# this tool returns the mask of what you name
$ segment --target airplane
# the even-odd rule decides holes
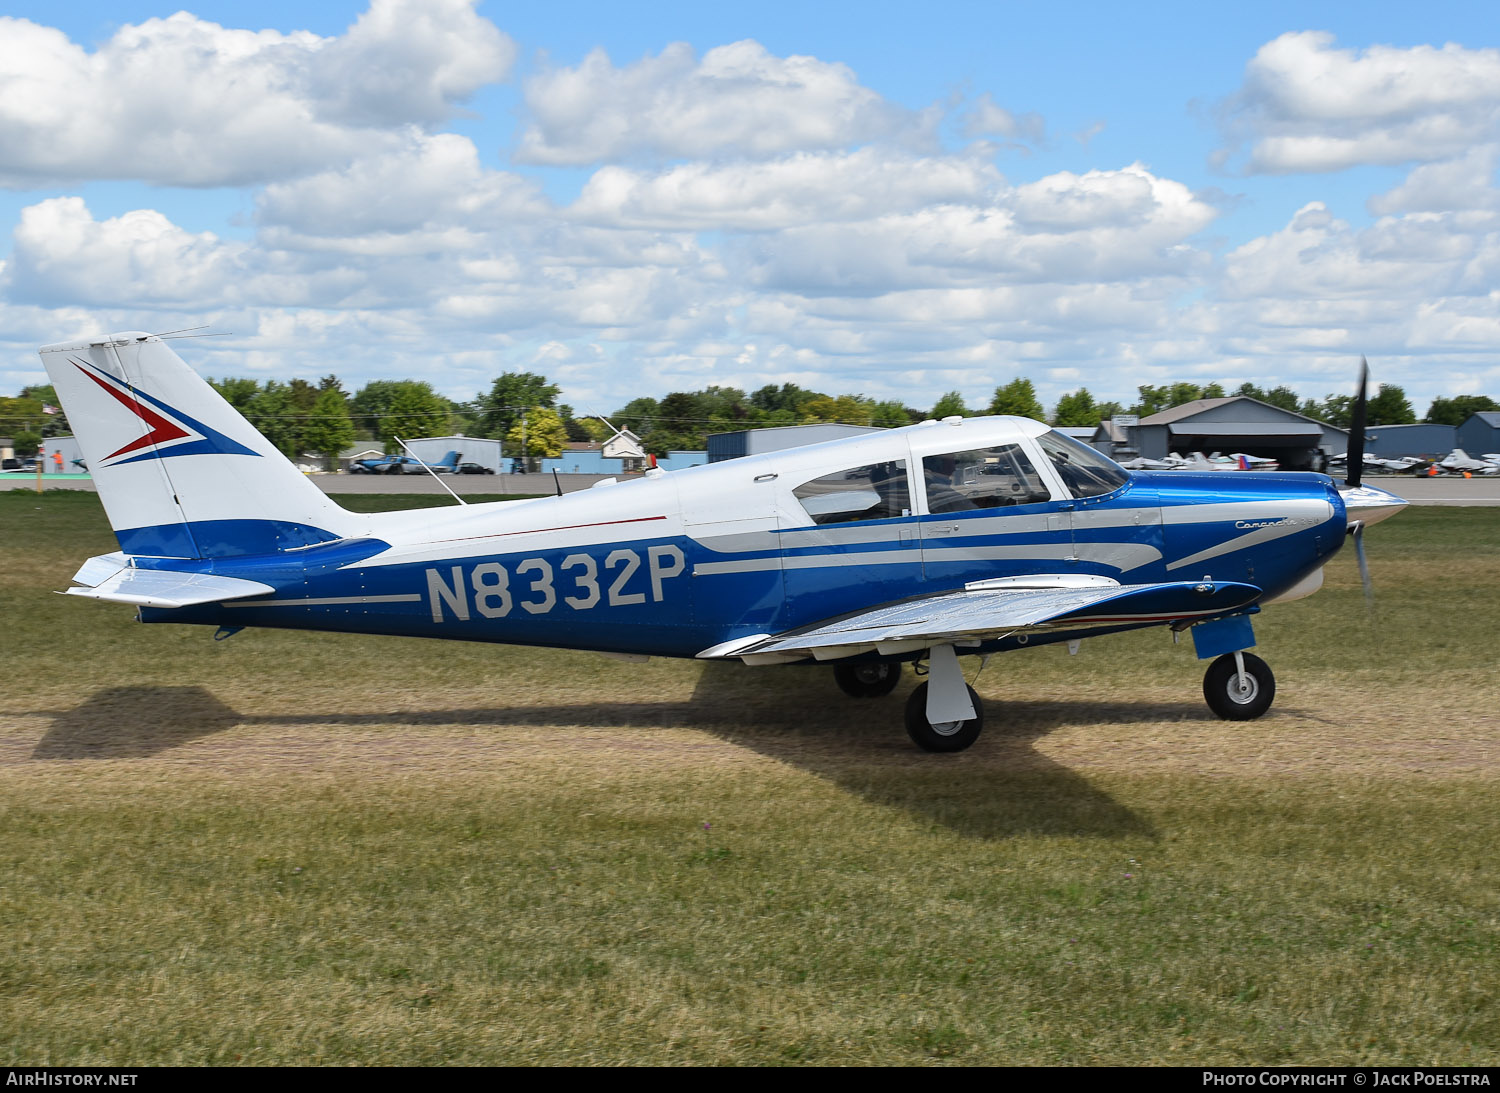
[[[1436,463],[1438,467],[1451,473],[1461,474],[1465,472],[1489,475],[1500,473],[1500,465],[1483,459],[1476,459],[1470,456],[1462,448],[1455,448],[1448,456]]]
[[[1425,467],[1430,461],[1418,457],[1408,456],[1387,459],[1368,453],[1363,453],[1362,464],[1365,470],[1376,472],[1405,473],[1414,473],[1419,469]],[[1347,462],[1347,453],[1330,456],[1328,462],[1330,466],[1344,466]]]
[[[427,463],[413,456],[387,455],[377,459],[355,460],[350,466],[350,473],[383,474],[420,474],[429,469],[435,473],[450,473],[456,470],[461,460],[461,453],[455,450],[449,450],[442,459],[434,463]]]
[[[1265,714],[1275,695],[1274,673],[1255,655],[1252,617],[1267,605],[1309,595],[1321,585],[1322,567],[1352,533],[1363,566],[1362,529],[1401,510],[1405,500],[1352,478],[1343,489],[1319,474],[1133,473],[1043,423],[1016,417],[954,418],[616,482],[565,495],[387,513],[347,512],[298,471],[157,335],[129,332],[44,347],[40,353],[87,459],[120,550],[84,561],[67,594],[137,607],[140,622],[206,625],[221,639],[250,626],[372,633],[594,650],[636,661],[654,655],[751,664],[828,664],[845,694],[871,698],[891,693],[907,663],[924,679],[905,702],[905,726],[913,742],[928,752],[960,752],[981,735],[984,706],[965,679],[959,657],[1019,650],[1156,625],[1191,633],[1198,658],[1211,661],[1202,686],[1208,706],[1221,718],[1246,721]],[[1355,420],[1363,420],[1363,373]]]

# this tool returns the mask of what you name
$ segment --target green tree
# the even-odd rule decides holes
[[[1214,383],[1204,386],[1188,382],[1178,382],[1163,386],[1144,385],[1138,386],[1139,400],[1133,409],[1134,413],[1145,416],[1201,399],[1225,397],[1224,389],[1220,384]]]
[[[749,396],[749,401],[752,408],[766,414],[784,413],[792,415],[789,420],[794,421],[799,420],[803,413],[803,406],[812,399],[824,397],[822,393],[803,389],[797,385],[788,383],[780,385],[768,385],[759,389]]]
[[[37,432],[26,430],[16,431],[12,438],[13,449],[18,457],[26,457],[35,455],[44,438]]]
[[[1309,415],[1341,428],[1348,428],[1352,422],[1353,396],[1329,394],[1317,407],[1318,413]]]
[[[898,401],[883,401],[875,404],[871,410],[870,425],[887,428],[902,427],[913,423],[905,407]]]
[[[1466,422],[1473,413],[1482,412],[1500,411],[1500,404],[1485,395],[1460,395],[1449,398],[1445,397],[1434,398],[1423,420],[1428,423],[1458,426]]]
[[[301,438],[302,420],[291,400],[290,386],[275,380],[269,380],[258,390],[241,411],[250,423],[274,446],[285,455],[294,459],[302,450]]]
[[[929,416],[937,420],[952,416],[971,416],[959,391],[950,391],[943,395],[934,406]]]
[[[803,407],[803,413],[817,422],[870,425],[874,404],[873,400],[857,395],[846,394],[837,396],[819,396],[806,402]]]
[[[619,428],[628,428],[637,435],[644,437],[656,424],[661,415],[660,405],[656,399],[643,396],[633,400],[610,416],[612,422]]]
[[[343,393],[336,388],[324,388],[316,397],[303,428],[302,441],[306,448],[323,456],[330,468],[336,468],[338,454],[354,443],[355,431]]]
[[[1382,384],[1376,395],[1368,400],[1368,425],[1382,425],[1415,424],[1417,419],[1414,409],[1400,386],[1392,384],[1388,385]]]
[[[1054,412],[1052,422],[1058,426],[1097,426],[1102,419],[1099,409],[1087,388],[1081,388],[1076,392],[1066,394],[1061,397]]]
[[[989,414],[1019,416],[1041,421],[1045,419],[1045,410],[1037,397],[1034,385],[1028,378],[1018,377],[1004,385],[997,387],[988,409]]]
[[[53,385],[31,385],[22,389],[20,397],[24,400],[35,400],[42,412],[40,423],[40,433],[45,437],[68,435],[72,432]],[[49,415],[44,410],[50,406],[55,412]]]
[[[243,414],[260,389],[260,385],[257,379],[226,377],[218,380],[209,377],[207,381],[233,408]]]
[[[575,419],[586,435],[589,440],[595,443],[601,443],[611,437],[615,431],[603,420],[597,417],[586,417],[588,418]]]
[[[376,435],[383,441],[386,453],[402,452],[400,441],[420,437],[446,434],[449,423],[450,402],[434,392],[426,381],[399,381],[384,416],[379,419]]]
[[[485,437],[506,437],[524,410],[537,407],[556,408],[561,389],[539,374],[528,372],[505,372],[494,379],[490,391],[477,396],[475,402],[477,413],[476,427]]]
[[[565,427],[560,415],[552,408],[540,407],[518,416],[512,428],[505,438],[506,450],[513,453],[522,453],[529,458],[556,458],[562,454],[568,441]]]

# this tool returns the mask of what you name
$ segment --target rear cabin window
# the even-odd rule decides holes
[[[826,475],[798,486],[793,493],[814,523],[821,525],[909,516],[911,512],[906,462],[902,460],[861,466]]]
[[[1050,500],[1050,494],[1024,449],[1014,443],[995,447],[929,456],[922,460],[929,513],[936,514],[1031,504]]]
[[[1124,485],[1130,479],[1127,471],[1092,448],[1054,430],[1041,435],[1038,439],[1043,451],[1051,461],[1064,483],[1075,498],[1087,498],[1110,493]]]

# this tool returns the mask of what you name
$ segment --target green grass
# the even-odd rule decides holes
[[[291,1063],[1497,1063],[1500,834],[1491,664],[1500,572],[1500,510],[1416,508],[1368,533],[1379,615],[1367,616],[1350,556],[1334,560],[1324,592],[1260,616],[1261,652],[1278,672],[1278,704],[1263,721],[1231,726],[1206,715],[1192,652],[1157,630],[994,659],[976,684],[990,707],[985,737],[962,756],[921,756],[904,741],[896,696],[866,704],[839,697],[825,671],[618,663],[590,655],[370,637],[248,631],[218,644],[202,628],[138,627],[127,610],[52,596],[85,556],[115,548],[93,494],[0,494],[0,603],[12,646],[0,711],[0,1052],[4,1064]]]

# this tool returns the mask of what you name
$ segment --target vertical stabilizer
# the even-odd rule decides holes
[[[128,554],[180,558],[210,558],[269,553],[358,534],[358,518],[331,501],[157,336],[128,331],[87,341],[46,346],[39,352],[68,417],[121,547]]]

